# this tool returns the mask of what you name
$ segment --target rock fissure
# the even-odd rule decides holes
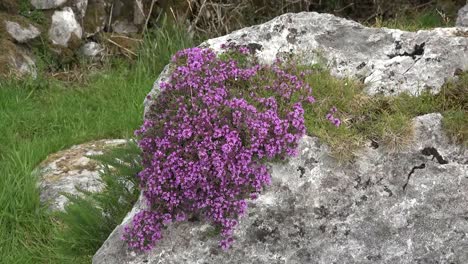
[[[398,56],[406,56],[410,57],[414,60],[415,60],[417,56],[421,56],[424,55],[425,48],[426,42],[422,42],[421,44],[416,44],[411,52],[405,51],[405,52],[401,54],[400,53],[394,54],[392,54],[386,55],[391,59]],[[400,50],[401,48],[401,44],[400,42],[396,42],[396,46],[395,48],[396,50]]]
[[[426,156],[432,156],[432,160],[436,159],[438,163],[443,165],[449,163],[447,159],[446,161],[439,153],[436,148],[432,147],[427,147],[422,150],[421,151],[422,154]]]
[[[403,186],[403,190],[406,190],[406,188],[409,183],[411,177],[414,172],[418,169],[423,169],[427,166],[425,165],[427,164],[423,163],[421,165],[413,167],[407,177],[406,183]]]

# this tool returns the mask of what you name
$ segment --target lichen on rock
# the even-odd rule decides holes
[[[68,200],[68,199],[60,193],[66,193],[74,195],[80,195],[76,187],[83,189],[87,191],[94,192],[101,190],[103,185],[100,179],[99,175],[102,168],[100,163],[90,158],[89,156],[100,155],[111,148],[125,144],[128,140],[118,139],[114,140],[101,140],[74,146],[69,149],[50,155],[47,159],[40,164],[34,173],[38,178],[38,184],[41,191],[40,200],[44,203],[48,203],[51,210],[63,210]]]

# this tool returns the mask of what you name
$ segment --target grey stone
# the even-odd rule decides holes
[[[53,44],[65,47],[67,47],[70,40],[73,36],[81,40],[82,34],[82,29],[80,25],[77,21],[75,15],[73,11],[70,7],[66,7],[61,11],[55,11],[52,17],[52,22],[51,26],[49,30],[49,37]]]
[[[88,42],[82,46],[81,51],[82,54],[87,57],[95,57],[102,53],[104,49],[99,43],[93,42]]]
[[[78,16],[81,18],[85,18],[83,17],[85,16],[88,4],[88,0],[74,0],[74,7],[76,8]]]
[[[315,138],[305,136],[299,146],[299,155],[284,164],[271,164],[272,183],[257,200],[249,202],[248,216],[242,219],[235,233],[236,242],[229,251],[224,252],[217,246],[218,238],[211,235],[212,229],[204,222],[187,222],[170,225],[164,233],[165,237],[152,251],[145,253],[130,251],[121,239],[123,228],[145,204],[142,198],[93,257],[93,264],[186,263],[345,263],[385,263],[389,264],[424,263],[468,263],[468,157],[464,148],[451,144],[442,129],[441,114],[435,113],[415,118],[413,141],[407,148],[396,153],[390,153],[382,147],[376,148],[369,147],[362,150],[355,162],[346,164],[338,164],[329,156],[328,147]]]
[[[134,15],[133,19],[133,23],[136,25],[140,25],[144,23],[146,19],[146,17],[144,13],[144,5],[142,0],[135,0],[134,5],[133,15]]]
[[[8,63],[7,72],[0,73],[0,79],[3,76],[12,76],[20,78],[28,76],[34,79],[37,77],[37,69],[33,58],[29,50],[21,46],[15,44],[7,40],[3,40],[6,42],[0,44],[8,43],[4,46],[4,50],[0,54],[0,60]]]
[[[113,32],[126,35],[133,33],[137,33],[138,32],[138,28],[132,23],[127,20],[118,20],[114,22],[112,26]]]
[[[23,27],[19,24],[16,22],[9,21],[5,21],[6,30],[10,35],[15,40],[20,43],[24,43],[37,37],[40,35],[40,31],[35,27],[32,25],[27,26],[29,27]]]
[[[326,65],[335,77],[352,77],[363,81],[367,86],[366,92],[371,95],[381,93],[389,95],[407,92],[416,96],[423,90],[429,89],[436,94],[447,80],[454,77],[457,71],[468,71],[468,28],[440,28],[410,32],[394,29],[366,27],[356,22],[337,17],[329,14],[320,14],[313,12],[304,12],[296,14],[285,14],[263,24],[241,29],[224,36],[206,41],[200,46],[213,48],[217,53],[221,52],[220,46],[230,42],[246,45],[257,50],[257,55],[260,61],[267,64],[271,63],[278,57],[290,54],[294,55],[304,64],[310,64],[321,63]],[[157,94],[159,84],[156,82],[153,88],[152,94]],[[170,72],[164,71],[161,78],[167,78]],[[145,100],[146,111],[152,100]]]
[[[31,4],[37,9],[52,9],[57,8],[64,4],[68,0],[31,0]]]
[[[60,193],[66,193],[74,195],[80,195],[76,187],[89,191],[94,192],[101,190],[102,186],[99,175],[101,168],[102,168],[100,163],[87,157],[101,154],[110,148],[125,144],[128,141],[121,139],[115,139],[113,140],[101,140],[74,146],[69,149],[50,155],[47,159],[38,166],[34,173],[38,178],[38,184],[41,191],[40,198],[42,203],[48,203],[51,210],[63,210],[68,200],[68,199]]]
[[[465,6],[461,8],[458,12],[458,14],[456,22],[456,26],[461,27],[468,27],[468,4],[465,5]]]
[[[85,38],[88,38],[103,30],[108,22],[108,14],[106,10],[109,5],[105,0],[88,0],[87,11],[83,20],[83,26]]]

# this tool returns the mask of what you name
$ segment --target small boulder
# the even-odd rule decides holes
[[[6,30],[10,35],[15,40],[20,43],[24,43],[37,37],[40,35],[40,32],[35,26],[31,25],[27,26],[29,27],[24,27],[19,24],[20,23],[9,21],[5,21]]]
[[[468,4],[465,5],[465,6],[458,11],[458,16],[456,22],[456,26],[459,27],[468,27]]]
[[[60,7],[62,5],[68,1],[66,0],[31,0],[31,4],[37,9],[43,10],[46,9],[52,9]]]
[[[95,57],[102,53],[103,49],[104,50],[103,46],[98,43],[94,42],[88,42],[81,47],[81,54],[87,57]]]
[[[37,71],[35,63],[29,51],[24,48],[14,44],[14,43],[9,40],[5,39],[0,39],[0,46],[1,50],[0,55],[0,77],[22,77],[29,76],[33,78],[37,78]]]
[[[76,195],[80,194],[76,187],[89,191],[94,192],[101,190],[102,186],[99,175],[102,168],[100,163],[89,158],[89,156],[102,154],[107,150],[113,147],[124,145],[128,141],[121,139],[114,139],[112,140],[101,140],[74,146],[70,148],[51,155],[43,162],[39,166],[35,172],[38,176],[41,192],[40,197],[42,203],[50,203],[50,210],[63,210],[68,200],[68,199],[60,193],[66,193]]]
[[[132,23],[127,20],[118,20],[114,22],[112,26],[113,32],[126,35],[133,33],[137,33],[138,32],[138,28]]]
[[[83,19],[83,26],[85,38],[90,37],[103,30],[108,22],[108,14],[106,10],[108,4],[103,0],[89,0],[87,6],[86,13]]]
[[[52,23],[49,32],[49,37],[53,44],[58,45],[64,47],[68,47],[69,41],[74,37],[81,40],[82,34],[82,29],[80,25],[77,21],[75,15],[70,7],[66,7],[61,11],[55,11],[52,17]]]

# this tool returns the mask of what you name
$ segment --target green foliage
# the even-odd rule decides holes
[[[66,195],[70,200],[64,211],[58,214],[58,220],[60,224],[57,236],[57,244],[58,250],[64,257],[74,261],[78,258],[87,258],[89,262],[94,254],[117,225],[121,223],[126,214],[129,212],[139,196],[139,189],[136,175],[142,168],[140,164],[140,150],[134,141],[125,146],[117,148],[103,155],[91,157],[101,162],[104,166],[103,173],[101,173],[101,180],[104,185],[102,192],[96,193],[81,191],[83,195],[77,196]]]
[[[395,28],[410,31],[415,31],[423,29],[429,29],[439,27],[447,27],[454,26],[455,22],[455,18],[450,17],[438,10],[434,9],[419,11],[407,11],[403,13],[397,14],[392,18],[385,19],[381,17],[376,17],[373,25],[372,26],[380,27]]]
[[[142,123],[143,101],[146,95],[150,90],[154,81],[172,54],[178,50],[193,44],[188,36],[167,24],[161,31],[152,32],[145,42],[137,61],[132,64],[114,59],[111,64],[97,74],[88,77],[88,85],[64,83],[53,79],[40,78],[36,80],[0,80],[0,157],[0,241],[0,262],[9,263],[64,263],[58,254],[52,238],[60,224],[39,201],[39,191],[37,187],[37,179],[32,173],[35,167],[50,154],[73,145],[96,139],[107,138],[125,138],[133,135],[133,131]]]
[[[31,6],[30,0],[20,0],[19,7],[19,14],[24,17],[25,17],[38,24],[43,25],[46,21],[45,15],[43,11],[35,9],[32,5]]]
[[[371,140],[385,147],[392,152],[403,148],[410,143],[413,131],[411,123],[411,118],[429,113],[440,112],[444,116],[443,123],[446,132],[455,142],[468,146],[468,73],[462,73],[457,81],[449,82],[442,87],[441,91],[438,95],[434,95],[427,91],[416,97],[405,93],[395,96],[367,96],[364,92],[364,86],[354,80],[333,78],[327,71],[315,67],[311,74],[307,76],[308,81],[313,88],[317,102],[310,106],[305,106],[305,116],[308,133],[317,136],[323,140],[331,147],[332,155],[340,160],[345,161],[352,159],[356,151],[362,146],[366,139]],[[324,117],[332,106],[339,108],[338,116],[344,123],[337,129]]]

